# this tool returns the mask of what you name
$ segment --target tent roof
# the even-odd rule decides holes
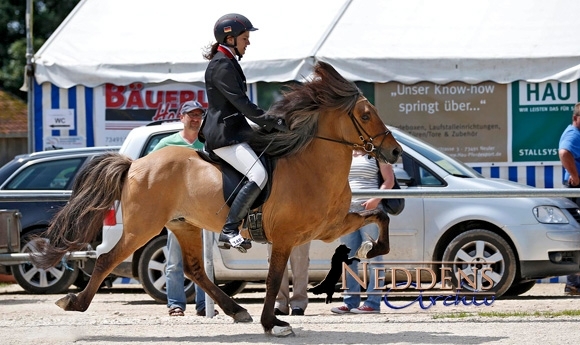
[[[370,1],[354,0],[317,54],[316,58],[330,63],[350,79],[383,82],[393,80],[408,83],[427,81],[442,83],[457,81],[476,83],[489,80],[502,83],[524,80],[533,82],[553,79],[568,82],[580,79],[580,40],[575,17],[567,14],[580,10],[580,2],[571,0],[542,1],[538,0],[515,0],[505,1],[483,0],[478,1],[450,0],[373,1],[369,11]],[[344,38],[354,33],[361,36],[342,45]]]
[[[251,42],[241,63],[249,83],[297,80],[309,74],[314,63],[318,60],[329,62],[347,79],[374,82],[398,81],[408,83],[427,81],[442,83],[457,81],[476,83],[489,80],[504,83],[520,80],[534,81],[557,80],[568,82],[580,79],[580,37],[576,32],[574,14],[580,10],[580,2],[573,0],[514,0],[510,1],[418,0],[342,0],[301,0],[269,2],[259,0],[207,2],[184,0],[82,0],[35,56],[37,83],[49,82],[65,88],[80,84],[92,87],[106,83],[125,84],[138,81],[154,83],[172,80],[179,82],[203,82],[207,61],[202,58],[203,49],[214,41],[212,29],[216,19],[228,11],[245,14],[259,30],[251,33]]]

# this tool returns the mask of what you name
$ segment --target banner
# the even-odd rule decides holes
[[[95,144],[104,146],[121,145],[131,129],[156,121],[179,120],[179,107],[186,101],[197,100],[207,108],[207,98],[203,84],[196,85],[179,83],[157,84],[134,83],[124,86],[109,84],[97,88],[96,94],[99,96],[95,103],[97,121],[103,122],[96,126],[97,132],[102,131],[96,135]]]
[[[473,85],[457,82],[441,85],[428,82],[423,82],[412,85],[407,85],[396,82],[383,84],[375,84],[376,105],[382,118],[388,126],[394,126],[406,131],[413,135],[426,141],[451,156],[465,162],[507,162],[508,129],[507,114],[507,86],[490,82]]]
[[[571,83],[563,83],[554,81],[539,83],[529,83],[521,81],[512,83],[512,162],[526,162],[559,161],[558,150],[558,145],[560,137],[565,128],[572,122],[573,107],[579,98],[578,81]]]

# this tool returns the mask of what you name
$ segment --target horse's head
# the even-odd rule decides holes
[[[395,163],[402,152],[402,148],[382,121],[376,109],[361,92],[354,82],[348,81],[343,77],[329,64],[322,62],[318,62],[313,73],[317,76],[308,86],[315,91],[309,94],[314,95],[321,109],[327,109],[334,120],[331,126],[326,125],[326,131],[333,131],[329,127],[336,129],[334,134],[327,133],[320,127],[316,138],[328,140],[346,144],[354,149],[363,151],[374,157],[380,162]]]
[[[355,149],[359,149],[369,154],[374,157],[379,161],[387,163],[395,163],[402,152],[402,148],[380,118],[376,108],[362,94],[358,99],[352,111],[348,114],[354,126],[354,132],[348,131],[358,136],[357,141],[353,141],[353,145]]]

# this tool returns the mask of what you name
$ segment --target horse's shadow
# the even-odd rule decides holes
[[[194,335],[177,337],[157,336],[147,336],[143,337],[135,336],[94,336],[82,337],[76,341],[123,343],[161,343],[169,340],[173,343],[189,343],[193,341],[197,343],[263,343],[312,345],[323,344],[350,344],[354,343],[375,344],[400,343],[445,344],[481,344],[499,341],[505,341],[507,337],[486,335],[477,336],[471,335],[458,335],[447,332],[419,331],[404,331],[377,333],[373,333],[358,331],[353,332],[321,331],[304,330],[299,327],[293,329],[297,335],[284,338],[278,338],[263,334],[255,334],[246,333],[231,335],[199,336]]]

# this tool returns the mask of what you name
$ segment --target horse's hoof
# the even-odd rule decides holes
[[[72,299],[76,296],[75,295],[71,293],[72,294],[68,294],[64,297],[56,301],[55,304],[64,310],[69,310],[68,307],[71,303]]]
[[[295,334],[292,329],[292,327],[288,325],[289,326],[275,326],[273,327],[271,332],[273,336],[278,337],[282,337],[295,336]]]
[[[355,257],[361,259],[365,259],[369,258],[367,256],[370,250],[372,250],[373,246],[373,242],[369,241],[366,241],[361,244],[361,245],[354,256]]]
[[[250,314],[245,310],[234,314],[233,318],[235,323],[248,323],[253,322],[253,320]]]

